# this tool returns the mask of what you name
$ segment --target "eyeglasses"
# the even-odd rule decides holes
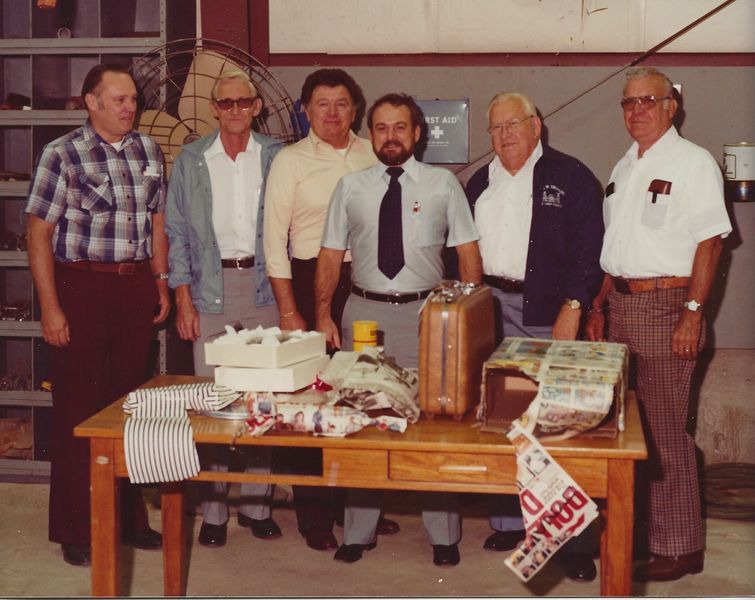
[[[214,102],[221,110],[230,111],[236,104],[240,110],[249,110],[256,99],[256,97],[243,97],[236,99],[225,98],[223,99],[215,99]]]
[[[492,135],[499,135],[508,132],[517,130],[524,122],[535,117],[531,115],[523,119],[515,118],[505,122],[506,123],[496,123],[487,128],[487,132]]]
[[[660,101],[673,98],[671,96],[667,96],[658,98],[653,95],[646,95],[648,96],[632,97],[626,97],[621,99],[620,103],[623,109],[628,112],[634,110],[636,107],[642,110],[652,110],[656,105]]]

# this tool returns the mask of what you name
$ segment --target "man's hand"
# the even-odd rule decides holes
[[[702,315],[698,312],[693,312],[685,309],[682,313],[674,329],[672,336],[672,350],[674,354],[684,359],[691,360],[695,360],[698,355],[698,347],[701,333],[702,323]]]
[[[552,338],[555,340],[575,340],[578,333],[581,313],[581,309],[574,309],[564,305],[561,309],[552,328]]]
[[[65,314],[59,307],[42,310],[41,325],[44,340],[49,344],[56,347],[64,347],[68,345],[70,341],[70,335],[69,326]]]
[[[167,317],[171,309],[170,297],[167,284],[164,280],[157,284],[157,288],[159,296],[158,302],[159,310],[158,314],[153,319],[153,324],[158,324],[163,322]]]
[[[326,335],[326,343],[337,349],[341,349],[341,343],[338,329],[331,317],[328,317],[324,319],[318,319],[316,325],[316,329]]]
[[[605,314],[601,311],[589,311],[587,317],[585,327],[585,337],[587,341],[601,342],[605,342]]]
[[[288,316],[281,315],[279,319],[279,326],[281,330],[287,330],[291,331],[299,329],[305,331],[309,330],[306,321],[298,311],[294,311],[293,314],[287,314]]]
[[[191,341],[196,341],[200,335],[200,329],[199,314],[192,302],[190,289],[188,285],[182,285],[175,289],[177,314],[176,317],[176,325],[180,339]]]

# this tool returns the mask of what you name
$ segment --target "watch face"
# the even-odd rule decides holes
[[[578,300],[574,299],[567,299],[564,303],[573,309],[578,309],[581,307],[581,303]]]
[[[690,300],[692,301],[685,302],[685,305],[690,311],[697,312],[701,305],[696,301],[694,300]]]

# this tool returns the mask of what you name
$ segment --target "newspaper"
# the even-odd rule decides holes
[[[598,507],[573,479],[558,464],[519,420],[515,420],[507,435],[515,447],[517,462],[517,483],[525,528],[526,537],[504,562],[524,582],[529,581],[568,540],[582,532],[598,515]]]
[[[624,428],[624,374],[628,358],[627,347],[621,344],[597,342],[570,341],[507,337],[486,363],[495,367],[518,370],[538,382],[538,392],[522,418],[522,423],[528,431],[549,440],[566,439],[598,426],[609,412],[614,402],[617,403],[618,427],[621,432]],[[483,420],[485,407],[481,405],[479,417]]]
[[[417,399],[418,391],[418,379],[416,371],[405,369],[398,365],[392,358],[385,356],[379,347],[365,347],[361,352],[337,352],[324,372],[320,374],[320,379],[333,387],[336,391],[336,398],[361,411],[380,409],[391,409],[412,423],[419,419],[420,411]]]

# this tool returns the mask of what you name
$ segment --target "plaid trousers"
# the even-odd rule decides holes
[[[608,296],[609,310],[608,341],[627,344],[636,361],[637,375],[637,395],[647,428],[650,466],[649,499],[649,551],[662,556],[678,556],[702,550],[704,542],[694,439],[687,429],[690,386],[696,362],[682,359],[673,354],[671,348],[672,333],[683,309],[688,288],[678,288],[623,295],[612,290]],[[698,350],[704,346],[706,325],[704,319]]]

